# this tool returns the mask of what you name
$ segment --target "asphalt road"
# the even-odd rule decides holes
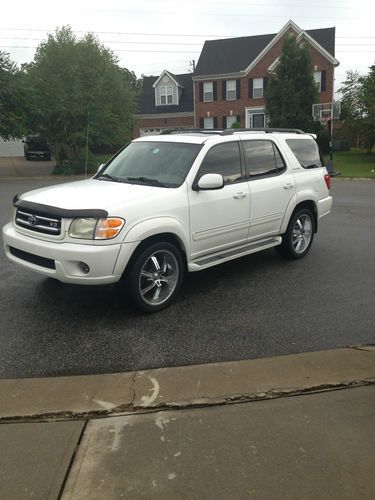
[[[246,359],[362,344],[375,343],[375,181],[347,181],[338,179],[333,181],[334,210],[332,214],[321,221],[320,229],[309,255],[299,262],[283,261],[272,249],[188,276],[178,299],[169,309],[151,316],[133,310],[115,285],[96,287],[72,286],[39,276],[6,261],[4,253],[0,250],[0,378],[115,372],[158,367]],[[10,218],[13,194],[53,183],[47,180],[21,180],[0,180],[0,222],[3,226]]]

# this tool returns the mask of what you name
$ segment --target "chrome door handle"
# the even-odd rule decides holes
[[[285,189],[289,189],[293,188],[293,184],[292,183],[288,183],[284,185],[283,188]]]
[[[235,193],[233,196],[234,199],[240,199],[246,197],[246,193],[242,192],[237,192],[239,193]]]

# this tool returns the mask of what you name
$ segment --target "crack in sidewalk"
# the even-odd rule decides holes
[[[68,411],[52,413],[37,414],[26,416],[0,417],[0,424],[15,423],[38,422],[38,421],[49,422],[72,420],[86,420],[128,415],[136,415],[155,412],[173,410],[182,410],[206,407],[223,406],[233,404],[256,402],[273,399],[289,397],[295,397],[323,392],[334,391],[373,385],[375,384],[375,378],[334,383],[300,388],[274,389],[270,389],[265,392],[239,394],[225,397],[220,397],[214,398],[206,396],[202,396],[198,399],[187,402],[163,402],[147,407],[135,404],[135,395],[136,397],[135,385],[137,373],[135,373],[133,378],[132,385],[133,396],[130,404],[119,405],[109,410],[96,410],[85,412],[76,412]]]

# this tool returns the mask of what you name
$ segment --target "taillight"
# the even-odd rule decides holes
[[[328,190],[330,189],[330,176],[329,174],[325,174],[324,177],[325,182]]]

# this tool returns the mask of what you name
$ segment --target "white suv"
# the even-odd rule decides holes
[[[153,312],[168,306],[175,297],[181,285],[185,270],[195,272],[255,252],[272,247],[288,258],[297,259],[304,257],[310,249],[320,218],[330,212],[333,199],[329,196],[330,178],[322,163],[317,144],[312,136],[296,130],[266,129],[253,131],[210,131],[204,130],[176,131],[134,140],[113,157],[93,178],[35,190],[14,198],[14,219],[2,229],[6,256],[14,262],[39,273],[67,283],[100,284],[117,282],[122,278],[137,306],[144,311]]]

